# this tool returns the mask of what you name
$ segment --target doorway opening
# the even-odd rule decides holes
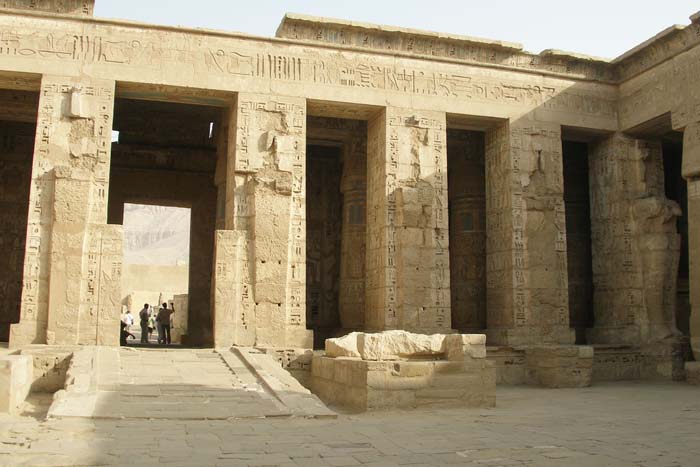
[[[325,339],[364,329],[366,213],[366,154],[367,126],[365,121],[338,118],[308,117],[307,138],[307,211],[306,215],[307,233],[306,253],[307,257],[307,328],[314,330],[314,348],[323,348]]]
[[[588,143],[563,140],[562,145],[564,184],[564,197],[566,222],[569,312],[570,326],[575,330],[576,344],[586,344],[586,329],[593,327],[594,314],[593,309],[593,285],[589,178],[588,155]]]
[[[448,192],[451,310],[452,328],[464,333],[481,332],[486,328],[487,305],[486,300],[486,229],[485,136],[483,132],[454,129],[448,129],[447,135],[448,183]]]
[[[688,201],[687,184],[682,175],[682,163],[683,141],[682,133],[670,132],[662,138],[662,151],[664,170],[665,193],[667,198],[678,203],[683,214],[677,219],[677,228],[681,238],[680,257],[677,282],[677,291],[675,317],[676,326],[685,336],[690,337],[690,329],[689,262],[688,210]]]
[[[22,296],[29,204],[29,199],[39,96],[39,92],[20,90],[0,89],[0,249],[4,257],[3,265],[0,269],[0,342],[8,342],[11,325],[19,322]]]
[[[181,344],[183,335],[187,334],[188,316],[190,231],[191,209],[179,207],[137,204],[126,203],[124,207],[123,227],[124,231],[124,251],[122,281],[122,306],[129,310],[137,323],[131,331],[135,336],[135,342],[141,342],[141,330],[138,324],[139,313],[145,304],[149,304],[151,314],[156,314],[160,305],[167,302],[169,308],[175,311],[171,318],[171,336],[173,344]],[[152,344],[157,342],[155,329],[146,340]],[[151,323],[150,328],[156,328],[155,323]]]
[[[123,224],[127,213],[134,214],[140,210],[131,211],[129,205],[146,205],[139,211],[149,217],[168,216],[166,208],[186,208],[190,211],[187,291],[187,304],[170,296],[163,298],[174,301],[177,313],[186,311],[187,331],[179,337],[183,344],[191,346],[207,346],[213,343],[213,325],[211,311],[211,282],[214,234],[216,222],[217,190],[215,179],[218,137],[222,115],[221,108],[205,105],[134,99],[120,97],[119,86],[115,102],[108,216],[109,224]],[[147,223],[154,231],[155,238],[174,234],[172,229]],[[131,302],[131,312],[138,314],[146,299]],[[182,317],[175,316],[176,324],[184,325]],[[157,256],[156,241],[150,254]],[[124,299],[131,290],[124,288]],[[184,216],[178,222],[185,223]],[[125,235],[129,235],[127,223]]]

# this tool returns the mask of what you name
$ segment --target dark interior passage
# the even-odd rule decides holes
[[[484,134],[480,132],[457,130],[448,130],[447,136],[449,220],[450,272],[452,327],[462,332],[480,331],[486,328],[486,242],[485,159]]]
[[[342,152],[339,146],[309,145],[307,151],[307,327],[314,330],[314,341],[321,344],[340,327],[339,304],[341,249],[343,198],[340,189],[342,170]]]
[[[592,272],[591,228],[588,159],[588,144],[579,142],[563,141],[564,196],[566,217],[567,249],[568,281],[570,325],[576,332],[576,344],[586,344],[586,329],[593,326],[593,295]]]
[[[0,90],[0,138],[0,249],[4,258],[0,272],[0,342],[7,342],[9,338],[10,325],[19,322],[20,314],[28,214],[34,142],[36,130],[36,115],[38,100],[38,93],[19,91]]]
[[[212,343],[211,284],[214,232],[216,221],[217,190],[214,182],[217,158],[217,133],[220,124],[221,112],[217,107],[125,99],[116,99],[113,130],[118,131],[118,141],[113,143],[108,214],[108,223],[123,224],[124,203],[184,207],[191,208],[188,307],[188,331],[182,342],[189,345],[208,345]]]
[[[689,265],[687,199],[687,185],[682,176],[681,166],[682,162],[682,134],[670,133],[663,141],[662,146],[666,197],[678,203],[683,213],[677,220],[678,231],[681,236],[681,246],[677,288],[676,315],[676,324],[678,328],[684,335],[689,336],[689,320],[690,314],[689,291]]]

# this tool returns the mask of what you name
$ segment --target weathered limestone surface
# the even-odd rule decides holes
[[[31,356],[23,355],[4,355],[0,357],[0,413],[6,413],[15,414],[29,393],[33,380],[33,362]]]
[[[700,362],[700,287],[694,286],[700,279],[700,122],[696,122],[687,126],[684,131],[683,150],[682,173],[687,182],[688,193],[687,205],[689,247],[689,290],[691,310],[690,319],[690,341],[695,360]]]
[[[425,332],[445,332],[451,329],[450,303],[449,234],[448,230],[446,128],[445,115],[437,112],[420,112],[388,107],[370,121],[368,130],[367,245],[366,328],[372,330],[397,329]]]
[[[325,403],[336,404],[360,410],[396,408],[451,406],[488,407],[495,405],[495,372],[491,363],[486,360],[485,335],[422,335],[399,331],[386,331],[381,333],[354,333],[339,339],[327,339],[326,356],[314,355],[312,363],[312,389]]]
[[[573,344],[573,334],[569,327],[565,211],[563,195],[562,146],[559,126],[535,121],[512,121],[486,133],[486,174],[487,270],[487,301],[489,308],[487,319],[487,332],[490,344],[513,345],[548,343]]]
[[[700,385],[700,362],[685,362],[686,379],[689,384],[696,385]]]
[[[591,385],[592,379],[594,350],[590,346],[575,346],[533,346],[525,349],[525,362],[527,370],[527,383],[555,388],[568,387],[585,387]]]
[[[192,206],[192,255],[190,281],[188,343],[254,345],[289,356],[313,345],[311,326],[323,326],[328,334],[357,330],[402,330],[431,333],[486,329],[492,344],[517,347],[501,359],[523,360],[532,381],[553,385],[584,384],[588,377],[586,348],[574,351],[569,308],[568,248],[562,164],[562,131],[591,142],[590,170],[595,327],[588,336],[593,343],[629,343],[656,374],[677,374],[673,319],[678,261],[677,206],[665,198],[659,143],[622,136],[623,130],[640,138],[659,138],[672,129],[685,131],[684,177],[688,178],[692,277],[697,276],[699,157],[698,15],[690,26],[674,28],[612,63],[555,51],[532,55],[513,44],[345,22],[288,16],[274,39],[55,15],[91,15],[93,1],[0,2],[0,27],[7,32],[0,54],[0,94],[0,120],[36,124],[25,241],[17,238],[25,226],[0,213],[0,244],[12,257],[0,276],[0,297],[19,303],[17,265],[23,264],[20,322],[11,326],[12,347],[35,343],[116,345],[122,245],[120,207],[127,199]],[[482,388],[489,385],[480,351],[481,342],[468,343],[462,337],[418,338],[408,342],[361,334],[357,348],[337,343],[334,353],[363,356],[367,373],[376,362],[380,380],[403,358],[444,358],[474,363]],[[342,155],[308,170],[306,147],[331,142]],[[12,158],[0,165],[0,178],[22,177]],[[439,360],[417,366],[433,375],[452,367]],[[455,130],[485,133],[468,137],[451,147],[448,136]],[[180,108],[157,119],[145,110],[160,105]],[[448,167],[467,174],[448,191]],[[119,110],[131,110],[134,119],[113,119],[115,96]],[[14,203],[17,195],[0,186],[0,203]],[[0,324],[17,322],[11,302]],[[319,203],[308,203],[307,186],[321,197]],[[112,155],[111,130],[122,132]],[[700,301],[691,280],[692,305]],[[323,365],[347,365],[341,357]]]
[[[115,345],[118,340],[118,328],[114,325],[120,313],[121,249],[121,227],[105,225],[107,217],[107,195],[110,166],[110,143],[114,88],[114,81],[44,75],[42,80],[32,174],[24,272],[24,282],[20,323],[11,327],[11,345],[15,347],[31,343],[99,343]]]
[[[306,225],[305,142],[306,114],[305,101],[296,98],[240,93],[237,100],[235,117],[229,130],[229,157],[227,164],[225,225],[227,229],[238,232],[242,245],[238,250],[242,258],[233,260],[240,263],[240,291],[235,304],[239,310],[235,344],[268,347],[311,347],[311,333],[306,330]]]
[[[590,342],[604,344],[637,344],[654,342],[676,335],[674,319],[680,239],[676,229],[676,219],[681,213],[679,206],[665,197],[663,170],[660,145],[654,142],[637,140],[618,134],[592,146],[589,160],[590,172],[595,327],[589,332]]]
[[[95,0],[4,0],[0,2],[0,7],[6,8],[21,9],[40,12],[45,12],[76,15],[79,16],[93,16]]]

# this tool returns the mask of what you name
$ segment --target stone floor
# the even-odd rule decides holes
[[[698,388],[679,383],[616,383],[598,385],[585,389],[543,389],[524,387],[498,387],[498,406],[493,409],[466,409],[433,411],[389,412],[355,415],[342,415],[336,419],[280,418],[196,421],[71,419],[40,421],[42,400],[22,418],[0,418],[0,465],[81,465],[274,466],[427,466],[460,465],[470,466],[663,467],[700,465],[700,400]]]
[[[84,360],[80,353],[72,357],[84,363],[71,366],[79,374],[82,370],[88,378],[95,375],[88,391],[64,391],[54,401],[49,412],[50,418],[73,418],[173,420],[228,420],[237,418],[335,416],[314,396],[302,387],[271,358],[248,349],[227,350],[167,348],[139,349],[122,347],[121,349],[97,348],[93,360]],[[279,378],[275,378],[273,370],[279,370]],[[285,379],[291,383],[291,387],[284,384]],[[269,367],[267,371],[260,363]]]

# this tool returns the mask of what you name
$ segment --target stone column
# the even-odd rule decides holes
[[[700,122],[687,125],[684,130],[682,175],[686,179],[688,187],[688,214],[689,272],[689,289],[691,309],[690,320],[690,341],[695,359],[700,362]]]
[[[274,347],[308,348],[312,346],[312,333],[306,329],[305,286],[306,282],[305,213],[305,179],[306,107],[304,99],[267,95],[239,93],[229,129],[229,157],[227,163],[225,228],[238,232],[217,243],[217,269],[221,264],[222,251],[218,245],[224,245],[235,256],[226,260],[235,266],[233,282],[235,286],[234,331],[234,344]],[[217,305],[215,320],[218,328],[221,321]]]
[[[340,271],[339,312],[341,325],[344,330],[363,330],[365,322],[365,253],[366,229],[367,173],[367,149],[366,138],[352,138],[345,143],[343,149],[343,170],[340,189],[343,195]]]
[[[487,242],[487,334],[490,345],[567,344],[574,343],[574,333],[569,327],[565,218],[561,138],[559,125],[533,121],[506,122],[486,133],[486,208]]]
[[[446,120],[445,113],[394,108],[388,107],[371,120],[368,127],[367,176],[367,245],[366,328],[371,330],[402,329],[421,333],[446,332],[451,331],[448,242]]]
[[[121,309],[120,290],[122,259],[122,226],[106,226],[114,88],[114,82],[83,77],[77,78],[44,76],[42,80],[33,163],[20,323],[11,328],[11,346],[16,347],[29,343],[118,345],[118,326]]]
[[[636,345],[654,342],[676,335],[674,319],[675,313],[676,286],[681,236],[677,232],[676,219],[681,213],[679,206],[665,197],[663,163],[660,143],[634,139],[620,134],[616,134],[591,146],[589,154],[594,302],[594,328],[588,332],[590,343]]]

